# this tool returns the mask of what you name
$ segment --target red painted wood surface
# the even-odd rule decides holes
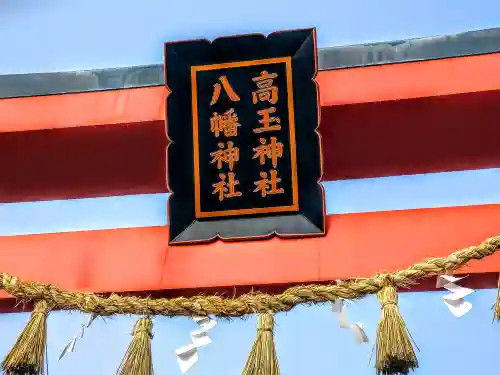
[[[500,64],[500,53],[483,55],[357,68],[322,71],[317,76],[320,92],[320,102],[323,107],[335,105],[372,102],[495,90],[500,89],[500,78],[497,71]],[[10,99],[0,100],[0,132],[23,131],[32,130],[140,122],[163,120],[165,116],[164,106],[167,89],[163,87],[147,87],[142,88]]]
[[[0,269],[25,279],[52,283],[68,289],[101,292],[204,288],[221,288],[229,286],[299,283],[370,276],[378,272],[392,271],[406,267],[425,258],[446,256],[455,250],[478,244],[485,239],[500,234],[500,205],[477,206],[427,209],[327,216],[328,233],[327,237],[298,240],[273,240],[234,243],[219,242],[202,245],[169,247],[167,241],[168,228],[164,227],[137,228],[6,237],[0,237],[0,248],[7,249],[0,258]],[[480,262],[474,261],[463,271],[470,274],[500,271],[500,257],[493,256]]]
[[[324,180],[330,180],[360,178],[500,167],[500,148],[497,144],[500,137],[500,91],[483,92],[445,96],[328,107],[322,111],[321,131],[324,146]]]
[[[210,244],[187,247],[168,247],[166,227],[123,229],[7,237],[0,237],[0,248],[7,249],[0,258],[0,269],[27,279],[54,283],[68,289],[108,292],[228,287],[234,285],[258,285],[343,279],[402,268],[426,257],[444,256],[456,249],[469,246],[500,233],[500,205],[477,206],[328,216],[328,236],[314,239]],[[318,77],[321,93],[325,180],[495,167],[500,165],[498,108],[500,98],[499,53],[481,56],[322,72]],[[0,100],[0,202],[159,192],[166,191],[164,108],[165,88],[158,87],[92,93]],[[464,271],[475,274],[497,272],[500,268],[500,258],[492,257],[482,262],[476,262]]]
[[[498,114],[500,90],[448,96],[326,107],[322,108],[322,122],[320,128],[323,143],[324,171],[323,179],[327,181],[343,179],[499,167],[500,161]],[[159,120],[147,122],[33,131],[0,133],[0,202],[28,201],[163,192],[167,191],[166,178],[166,139],[164,121]]]
[[[500,89],[500,77],[496,74],[500,61],[500,53],[492,54],[404,63],[372,66],[321,72],[317,79],[321,92],[321,102],[322,106],[383,101],[447,95],[474,92],[496,90]]]
[[[166,142],[164,120],[140,123],[91,127],[81,127],[35,131],[0,133],[0,202],[13,202],[106,196],[145,193],[166,192]]]

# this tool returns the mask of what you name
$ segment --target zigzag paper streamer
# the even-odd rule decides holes
[[[198,360],[198,348],[205,346],[211,343],[212,341],[208,335],[208,331],[212,329],[217,325],[216,321],[207,316],[203,317],[193,317],[193,320],[198,324],[200,328],[190,333],[192,343],[177,349],[176,350],[177,359],[182,373],[186,373]]]
[[[445,288],[452,293],[444,296],[443,297],[443,301],[448,308],[451,313],[457,317],[461,317],[467,313],[472,309],[472,304],[464,299],[467,296],[473,293],[475,291],[473,289],[462,287],[454,283],[466,277],[455,277],[451,275],[442,275],[438,276],[436,286],[438,288]]]
[[[93,314],[89,314],[89,316],[86,324],[81,325],[79,333],[72,338],[64,347],[61,352],[58,358],[59,362],[66,354],[71,353],[73,352],[75,348],[76,342],[78,339],[83,339],[84,335],[86,329],[90,327],[90,326],[97,317],[99,315]]]
[[[369,340],[363,328],[362,323],[350,323],[348,318],[347,309],[346,305],[353,302],[342,299],[334,301],[332,305],[332,311],[337,313],[340,328],[349,328],[353,334],[357,343],[359,344],[368,343]]]

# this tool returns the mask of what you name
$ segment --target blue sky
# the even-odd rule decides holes
[[[446,292],[400,294],[401,311],[410,330],[420,349],[417,353],[421,368],[414,374],[437,375],[461,375],[477,373],[488,373],[497,366],[497,348],[500,326],[492,323],[491,305],[496,297],[496,290],[481,290],[466,298],[473,303],[473,311],[458,319],[451,315],[442,301],[442,297]],[[374,375],[373,364],[368,365],[380,313],[380,306],[373,295],[349,306],[349,317],[352,322],[362,322],[371,341],[368,345],[357,345],[348,330],[339,328],[336,319],[329,306],[299,307],[286,314],[278,314],[275,332],[276,347],[283,375],[326,374]],[[60,349],[79,331],[79,325],[86,322],[86,317],[78,313],[57,312],[49,315],[48,333],[49,337],[48,354],[50,375],[114,374],[128,345],[135,318],[122,316],[103,321],[99,319],[87,331],[84,339],[77,342],[76,350],[57,362]],[[191,375],[232,375],[240,374],[255,336],[256,318],[252,317],[245,320],[238,319],[231,322],[221,321],[210,333],[213,343],[200,349],[198,363],[187,373]],[[189,342],[189,331],[196,329],[196,323],[186,318],[159,318],[155,320],[154,337],[152,345],[155,374],[180,374],[173,350]],[[8,314],[1,317],[2,335],[0,342],[0,355],[7,352],[28,320],[28,314]]]
[[[479,2],[471,0],[352,0],[348,1],[330,0],[265,0],[243,1],[221,0],[212,1],[190,0],[177,1],[167,0],[149,0],[141,2],[129,0],[43,0],[1,0],[0,5],[0,44],[2,48],[0,63],[0,74],[89,69],[157,63],[162,62],[163,55],[162,44],[166,41],[180,40],[203,37],[212,38],[219,36],[251,32],[267,33],[275,30],[317,26],[319,47],[391,40],[405,38],[437,35],[500,26],[500,2],[496,0],[483,0]]]
[[[500,26],[500,2],[496,0],[389,0],[313,1],[286,0],[241,2],[220,0],[210,2],[198,0],[149,0],[145,1],[119,0],[1,0],[0,5],[0,74],[63,71],[161,63],[163,42],[202,37],[213,38],[219,36],[251,32],[269,32],[282,29],[317,26],[319,47],[446,34]],[[474,305],[472,312],[460,319],[454,318],[442,302],[443,292],[421,293],[406,293],[401,296],[401,308],[408,325],[421,349],[419,356],[422,368],[416,373],[425,375],[486,373],[497,366],[497,347],[500,327],[491,323],[491,305],[497,295],[495,289],[477,292],[468,298]],[[368,363],[373,344],[357,346],[348,331],[340,329],[329,306],[302,307],[277,317],[276,341],[283,375],[319,374],[323,373],[359,375],[375,373]],[[118,317],[104,321],[99,320],[88,330],[85,338],[77,344],[76,351],[57,363],[59,351],[87,318],[77,313],[56,312],[49,317],[49,366],[51,375],[71,373],[76,375],[114,373],[129,342],[135,317]],[[241,371],[255,334],[255,318],[227,323],[222,321],[211,333],[214,343],[200,351],[200,360],[190,375],[233,375]],[[189,342],[189,332],[197,327],[187,318],[157,318],[153,348],[156,374],[180,374],[173,350]],[[380,309],[373,295],[350,306],[351,320],[363,322],[373,343]],[[0,356],[7,352],[28,319],[28,314],[9,314],[0,316],[1,333]],[[381,188],[378,197],[365,205],[384,204],[395,197],[392,191]],[[346,184],[337,188],[352,195],[349,201],[360,205],[363,195],[356,196],[356,188]],[[426,200],[421,191],[418,199],[436,202],[436,192],[444,196],[446,191],[428,187]],[[157,206],[139,207],[145,215],[158,215]],[[404,206],[405,192],[397,196],[398,204]],[[0,206],[0,227],[3,214],[11,208]],[[342,202],[337,202],[346,211],[353,208]],[[45,221],[52,223],[63,222],[54,217]],[[495,199],[498,192],[484,192]],[[467,351],[467,357],[457,357],[458,353]]]
[[[500,168],[425,174],[322,182],[325,189],[326,211],[327,215],[338,214],[428,208],[463,206],[487,204],[500,204],[500,192],[497,187],[500,183]],[[168,194],[142,194],[136,195],[47,201],[0,204],[0,236],[5,236],[107,229],[161,226],[168,224],[166,205]]]

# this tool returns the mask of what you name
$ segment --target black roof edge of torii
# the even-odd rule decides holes
[[[465,32],[451,35],[384,42],[322,48],[318,50],[319,70],[328,70],[428,60],[486,54],[500,52],[500,27],[482,30]],[[65,72],[0,75],[0,99],[97,91],[156,86],[164,85],[163,64],[141,66]]]

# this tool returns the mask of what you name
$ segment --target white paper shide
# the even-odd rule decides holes
[[[193,317],[193,320],[199,325],[199,329],[192,331],[190,335],[192,343],[186,345],[175,350],[178,362],[182,373],[186,373],[198,360],[198,349],[211,343],[212,341],[207,333],[216,326],[217,322],[206,315],[205,317]]]
[[[460,317],[468,313],[472,308],[472,303],[465,300],[465,297],[473,293],[475,290],[457,285],[456,283],[466,277],[457,277],[450,275],[441,275],[437,277],[436,288],[445,288],[452,293],[443,296],[443,301],[448,308],[451,313],[456,317]]]
[[[359,322],[357,323],[350,323],[348,316],[347,308],[348,300],[339,299],[332,302],[332,311],[337,314],[337,318],[339,323],[340,328],[346,328],[350,329],[353,334],[355,339],[358,344],[368,343],[369,341],[368,337],[365,332],[363,328],[363,324]]]

